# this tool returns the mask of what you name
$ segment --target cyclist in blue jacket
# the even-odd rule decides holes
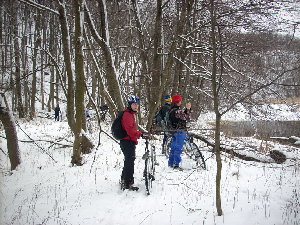
[[[182,149],[186,136],[186,123],[189,119],[190,121],[191,109],[191,103],[187,103],[185,108],[184,110],[180,109],[180,107],[182,103],[182,98],[180,95],[176,94],[172,96],[172,100],[171,109],[169,114],[169,118],[171,122],[172,128],[176,130],[173,134],[172,137],[171,148],[169,156],[168,165],[168,166],[173,168],[176,169],[180,169],[179,165],[181,161],[181,157]]]

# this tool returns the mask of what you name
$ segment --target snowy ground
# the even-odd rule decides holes
[[[215,199],[215,183],[216,165],[215,158],[203,142],[196,142],[201,148],[206,159],[207,170],[193,169],[194,162],[184,156],[182,164],[184,171],[175,171],[167,167],[167,159],[159,153],[157,157],[159,164],[156,168],[156,179],[151,190],[151,194],[147,197],[142,174],[144,166],[142,158],[145,146],[144,140],[140,140],[137,149],[137,157],[135,165],[135,184],[140,187],[139,192],[121,191],[118,183],[123,163],[123,156],[117,144],[102,133],[100,147],[84,157],[86,163],[80,167],[70,167],[72,148],[54,145],[49,142],[37,141],[37,146],[33,143],[24,142],[20,144],[22,163],[11,175],[9,171],[10,166],[6,151],[6,140],[1,137],[0,166],[0,224],[35,224],[46,224],[50,225],[63,224],[71,225],[84,224],[90,225],[101,224],[105,225],[166,224],[195,224],[210,225],[215,224],[242,225],[300,225],[300,203],[299,148],[272,143],[268,147],[285,152],[288,156],[288,161],[281,165],[272,162],[267,164],[241,161],[223,154],[222,185],[222,207],[224,215],[220,217],[216,216]],[[19,122],[22,129],[34,140],[49,140],[67,144],[73,141],[66,122],[57,122],[47,119],[38,119],[30,122]],[[261,141],[251,138],[235,138],[225,143],[232,146],[245,145],[261,149]],[[19,127],[18,136],[20,140],[29,140]],[[160,140],[150,142],[156,146],[157,152],[161,153]],[[98,140],[98,134],[95,129],[91,136],[96,145]],[[102,124],[104,128],[110,129],[108,124]],[[50,154],[57,162],[53,161],[46,153]],[[263,158],[269,158],[262,151]],[[2,130],[0,135],[5,136]]]

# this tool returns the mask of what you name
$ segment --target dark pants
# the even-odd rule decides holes
[[[59,121],[59,112],[56,113],[55,111],[55,121]]]
[[[124,166],[122,172],[121,179],[124,180],[124,184],[128,186],[134,183],[134,179],[133,175],[134,173],[134,169],[135,151],[136,147],[135,143],[130,140],[121,140],[120,142],[120,146],[122,151],[124,155]]]

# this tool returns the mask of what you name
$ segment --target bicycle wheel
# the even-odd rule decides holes
[[[145,183],[147,195],[150,195],[150,188],[152,188],[152,181],[156,180],[155,179],[155,155],[154,150],[155,149],[151,148],[151,152],[147,151],[143,157],[145,160],[145,166],[143,175],[145,179]]]
[[[143,175],[145,179],[145,183],[147,195],[150,195],[149,186],[149,180],[150,182],[149,175],[149,168],[150,170],[149,166],[150,162],[149,164],[149,156],[146,156],[145,160],[145,164],[144,173]]]
[[[197,145],[194,143],[193,144],[197,150],[195,153],[196,161],[197,161],[197,165],[201,167],[202,169],[206,170],[206,165],[204,157]]]
[[[152,183],[155,179],[155,165],[156,161],[155,154],[155,147],[153,146],[152,145],[151,150],[149,163],[148,170],[148,176],[150,183],[149,181],[149,185],[152,189]]]
[[[164,144],[165,155],[168,159],[169,156],[171,147],[172,137],[168,137],[165,143]]]
[[[188,156],[195,161],[196,161],[197,166],[199,166],[203,169],[205,170],[206,168],[206,166],[203,154],[201,152],[198,147],[195,143],[191,143],[188,141],[186,141],[184,145],[183,149]]]

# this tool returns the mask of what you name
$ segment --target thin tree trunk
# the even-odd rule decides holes
[[[149,73],[147,65],[149,64],[149,60],[145,44],[145,39],[139,12],[137,5],[137,0],[131,0],[131,2],[133,9],[133,14],[136,24],[138,39],[138,43],[140,51],[140,56],[141,60],[138,62],[141,64],[141,68],[140,72],[139,81],[137,86],[133,86],[137,88],[137,92],[135,92],[138,96],[142,96],[142,92],[147,93],[146,88],[148,88],[148,94],[147,99],[150,99],[150,85],[146,85],[146,76],[150,74]],[[138,112],[139,124],[141,121],[141,111]],[[134,64],[138,64],[139,63],[134,63],[133,59],[132,61]],[[135,65],[135,69],[138,66],[136,65]],[[134,38],[131,38],[132,42]],[[131,46],[134,46],[133,42]],[[145,110],[147,111],[147,107]],[[131,24],[130,27],[132,27]],[[129,13],[131,12],[130,10]]]
[[[218,91],[217,68],[217,57],[216,50],[217,52],[216,39],[216,21],[214,4],[214,0],[210,0],[210,4],[211,24],[211,33],[212,55],[212,86],[213,96],[214,110],[216,118],[215,120],[216,124],[215,135],[215,150],[217,166],[216,181],[216,203],[217,213],[219,217],[223,214],[222,210],[221,201],[221,180],[222,164],[220,150],[220,131],[221,115],[219,111],[219,100]]]
[[[15,5],[14,10],[13,20],[13,24],[14,28],[13,27],[14,35],[14,48],[15,68],[15,82],[16,86],[15,86],[17,101],[17,109],[19,114],[19,118],[24,118],[25,116],[22,98],[22,94],[21,77],[21,65],[20,60],[21,62],[20,55],[19,37],[18,26],[18,12],[17,5]],[[19,4],[17,3],[15,2],[15,4]]]
[[[157,95],[157,91],[161,86],[162,63],[161,60],[162,60],[159,54],[160,49],[161,51],[162,23],[162,0],[157,0],[156,18],[154,31],[153,40],[154,38],[153,56],[153,60],[151,68],[151,74],[152,80],[150,92],[149,105],[149,112],[147,126],[148,131],[151,128],[152,124],[152,120],[154,116],[156,110],[161,99],[161,95]]]
[[[71,60],[70,43],[70,39],[68,25],[66,14],[65,4],[62,0],[58,0],[59,2],[59,12],[60,16],[59,17],[61,29],[62,37],[62,42],[64,59],[67,75],[68,84],[67,95],[67,110],[66,114],[68,121],[69,126],[71,130],[75,133],[75,127],[74,106],[74,79]]]
[[[52,65],[50,68],[50,89],[47,106],[48,110],[48,112],[50,112],[55,108],[54,103],[54,83],[55,77],[54,68]],[[54,40],[55,36],[54,31],[54,20],[53,16],[52,16],[50,24],[49,23],[50,29],[49,47],[49,51],[53,58],[54,57],[55,57],[55,49],[54,45],[55,41]]]
[[[82,165],[81,159],[82,160],[81,154],[83,150],[81,145],[82,141],[82,128],[84,116],[84,105],[85,81],[84,71],[83,54],[82,48],[83,42],[83,29],[81,26],[81,15],[80,11],[81,11],[82,4],[81,0],[74,0],[73,3],[75,11],[75,32],[74,36],[75,56],[75,70],[76,78],[75,85],[76,83],[75,90],[75,102],[76,106],[75,125],[74,133],[75,137],[73,148],[73,154],[71,164]]]
[[[35,40],[34,47],[33,52],[34,50],[33,57],[33,62],[32,71],[33,69],[32,77],[33,75],[32,79],[31,98],[31,118],[34,118],[36,113],[35,105],[35,101],[37,89],[37,78],[36,74],[37,66],[37,62],[38,48],[40,47],[41,43],[40,24],[40,20],[41,18],[39,12],[38,14],[35,26]]]
[[[44,86],[44,68],[43,63],[44,65],[44,58],[46,62],[46,56],[44,56],[44,53],[45,52],[41,51],[41,61],[40,61],[42,66],[41,71],[41,77],[40,90],[41,100],[42,110],[46,109],[45,108],[45,103]],[[44,29],[43,34],[43,47],[45,50],[46,43],[45,45],[46,41],[46,32]]]

